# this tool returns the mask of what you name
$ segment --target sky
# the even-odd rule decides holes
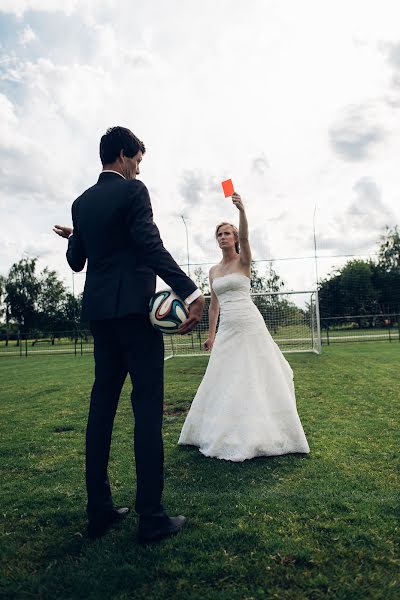
[[[52,267],[74,291],[81,291],[85,275],[72,276],[65,259],[66,241],[52,233],[53,224],[71,224],[70,208],[74,199],[96,182],[101,166],[98,153],[99,139],[109,126],[122,125],[131,129],[147,146],[140,177],[150,191],[154,215],[165,245],[180,264],[187,263],[185,219],[188,230],[190,263],[204,263],[204,270],[221,259],[213,234],[216,224],[223,220],[238,223],[238,210],[222,194],[221,181],[231,177],[246,206],[254,260],[271,260],[290,290],[315,289],[316,267],[313,258],[315,225],[319,279],[348,260],[337,255],[373,256],[385,227],[400,224],[400,8],[398,0],[217,0],[149,0],[140,3],[135,0],[1,0],[0,7],[0,274],[5,274],[22,256],[38,257],[38,268]],[[262,273],[268,263],[258,263]]]

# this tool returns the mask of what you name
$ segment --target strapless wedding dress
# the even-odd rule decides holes
[[[204,455],[234,461],[242,461],[258,456],[271,456],[292,453],[309,453],[309,447],[297,412],[292,369],[271,336],[259,311],[250,297],[250,279],[243,274],[237,272],[214,278],[213,289],[218,297],[220,308],[220,321],[218,330],[205,374],[193,401],[180,435],[179,444],[197,446]]]

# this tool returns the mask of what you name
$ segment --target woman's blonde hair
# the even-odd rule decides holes
[[[215,235],[216,240],[218,240],[218,234],[219,228],[223,226],[228,225],[233,228],[232,229],[234,234],[235,240],[235,249],[238,254],[240,253],[239,236],[239,232],[236,226],[230,223],[226,222],[222,222],[216,226]]]

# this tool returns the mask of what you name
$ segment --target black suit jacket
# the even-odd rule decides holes
[[[67,254],[67,260],[72,270],[78,272],[83,269],[87,259],[87,269],[82,308],[82,320],[98,320],[122,317],[131,314],[147,314],[149,301],[155,291],[156,273],[180,296],[186,299],[197,287],[188,276],[183,272],[164,247],[157,227],[154,223],[149,193],[145,185],[140,180],[127,180],[116,173],[100,173],[99,181],[75,200],[72,206],[73,234],[69,239]]]

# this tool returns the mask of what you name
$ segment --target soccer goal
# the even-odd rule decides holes
[[[318,301],[318,291],[308,291],[257,293],[251,295],[253,301],[259,310],[274,340],[284,353],[295,352],[310,352],[321,353],[320,323]],[[209,355],[204,349],[204,343],[208,336],[208,310],[210,297],[206,296],[205,308],[202,320],[191,334],[183,336],[175,335],[164,335],[165,359],[176,357]]]

